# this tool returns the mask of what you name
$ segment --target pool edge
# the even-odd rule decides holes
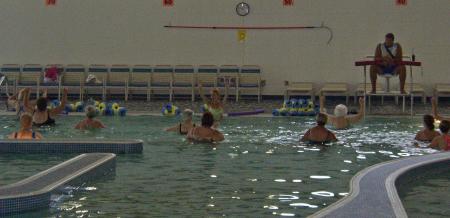
[[[384,200],[389,203],[390,208],[386,208],[388,212],[389,210],[393,212],[390,217],[407,217],[407,213],[399,196],[397,190],[396,181],[408,172],[412,170],[417,169],[434,164],[444,162],[450,160],[450,152],[440,152],[431,154],[406,158],[384,162],[371,166],[360,171],[354,176],[352,178],[350,182],[350,194],[325,208],[307,217],[345,217],[349,215],[356,217],[365,217],[376,216],[369,211],[357,210],[349,211],[349,209],[355,209],[348,204],[352,204],[364,206],[364,202],[357,202],[356,198],[360,197],[360,192],[361,188],[371,188],[369,187],[361,187],[361,181],[369,174],[380,169],[382,172],[385,168],[394,167],[397,165],[405,164],[406,166],[389,171],[385,177],[381,178],[379,182],[383,182],[385,190],[372,190],[372,195],[381,195],[380,193],[384,192],[388,195]],[[419,161],[416,163],[413,161]],[[414,164],[408,164],[412,162]]]

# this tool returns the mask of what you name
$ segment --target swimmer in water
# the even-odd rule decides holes
[[[9,111],[14,110],[19,119],[21,115],[21,114],[25,112],[23,104],[25,89],[21,89],[19,92],[11,96],[8,92],[7,94],[8,98],[6,106],[8,112]],[[29,103],[31,105],[36,105],[36,101],[38,100],[30,100]],[[44,90],[43,94],[42,96],[46,98],[47,96],[47,90]]]
[[[325,114],[332,125],[337,129],[343,129],[347,128],[352,124],[358,123],[364,116],[365,106],[365,102],[363,97],[359,98],[359,107],[360,105],[359,112],[355,115],[346,115],[348,114],[348,110],[346,106],[341,104],[337,105],[334,110],[334,115],[333,115],[326,113],[325,108],[325,98],[324,96],[320,96],[320,109],[321,113]]]
[[[431,115],[424,115],[423,118],[424,129],[420,131],[416,134],[415,140],[427,142],[431,142],[435,137],[440,136],[440,133],[437,131],[435,131],[434,121],[435,121],[433,116]]]
[[[202,125],[201,126],[192,128],[189,132],[187,136],[187,139],[191,141],[202,142],[219,142],[224,140],[224,135],[220,132],[217,130],[212,128],[214,121],[213,115],[209,112],[205,112],[202,117],[201,121]]]
[[[94,118],[97,117],[97,112],[94,106],[91,105],[86,107],[86,118],[78,123],[75,127],[75,129],[85,130],[86,129],[95,129],[106,128],[106,126],[99,120]]]
[[[67,96],[68,90],[66,87],[63,92],[63,97],[60,105],[57,107],[53,109],[47,109],[47,98],[43,97],[41,97],[37,100],[35,109],[34,105],[30,104],[29,97],[29,93],[30,89],[28,87],[26,90],[25,88],[24,105],[25,111],[26,111],[32,114],[33,118],[33,125],[39,127],[43,126],[54,125],[56,121],[52,118],[60,114],[64,109],[67,101]]]
[[[185,109],[183,112],[183,118],[184,120],[178,124],[172,127],[164,129],[166,130],[164,131],[171,132],[177,132],[182,135],[184,135],[188,134],[189,131],[196,126],[195,123],[193,123],[192,119],[194,114],[192,110],[188,109]]]
[[[205,105],[205,111],[209,112],[213,115],[214,119],[214,127],[218,126],[218,124],[222,121],[223,117],[224,110],[224,106],[226,102],[228,97],[229,81],[225,79],[225,95],[223,99],[221,101],[221,96],[219,90],[214,88],[211,92],[211,99],[206,98],[203,92],[202,84],[200,82],[199,85],[199,92],[202,99]]]
[[[43,138],[41,134],[32,130],[32,118],[31,114],[27,113],[23,113],[20,118],[20,122],[21,126],[19,131],[18,132],[14,132],[8,137],[9,139],[28,140],[38,140]]]
[[[321,144],[329,142],[337,141],[337,139],[334,133],[333,133],[325,127],[325,126],[327,122],[327,115],[322,113],[319,113],[316,119],[317,124],[318,125],[308,130],[301,139],[302,142],[309,142],[315,144]]]
[[[442,135],[438,136],[433,139],[431,143],[428,147],[431,148],[439,150],[448,151],[450,151],[450,137],[449,133],[450,127],[450,121],[446,120],[442,120],[439,126],[440,132],[441,130]]]

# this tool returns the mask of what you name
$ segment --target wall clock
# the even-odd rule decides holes
[[[238,3],[236,7],[236,13],[240,16],[247,16],[250,12],[250,8],[249,4],[248,4],[244,2],[240,2],[242,3]]]

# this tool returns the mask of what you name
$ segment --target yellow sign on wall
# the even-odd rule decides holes
[[[246,39],[246,30],[238,30],[238,41],[240,42],[244,42]]]

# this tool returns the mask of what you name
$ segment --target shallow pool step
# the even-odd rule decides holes
[[[435,173],[450,172],[450,152],[440,152],[432,154],[407,158],[403,158],[398,160],[385,162],[372,166],[361,171],[354,176],[350,183],[350,194],[342,199],[318,212],[310,217],[331,217],[335,218],[360,217],[362,218],[367,217],[408,217],[396,189],[400,189],[410,181],[431,172]]]
[[[89,154],[82,154],[30,177],[11,185],[0,187],[0,215],[21,213],[25,211],[33,210],[41,208],[49,207],[51,194],[64,186],[71,184],[77,184],[84,183],[103,176],[115,173],[115,161],[116,155],[111,153],[91,153]]]
[[[66,140],[42,140],[36,141],[0,140],[0,153],[113,153],[117,154],[130,153],[142,153],[143,149],[143,140],[117,140],[113,141],[79,140],[74,141]]]

